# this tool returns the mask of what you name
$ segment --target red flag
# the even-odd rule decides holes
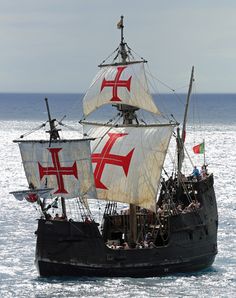
[[[204,142],[202,143],[197,145],[193,147],[193,152],[196,154],[203,154],[205,150],[205,146]]]

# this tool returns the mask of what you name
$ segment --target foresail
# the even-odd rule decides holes
[[[85,96],[83,100],[83,107],[84,115],[86,116],[94,111],[98,108],[105,104],[124,104],[133,106],[158,114],[160,114],[158,109],[155,104],[149,92],[144,68],[144,63],[138,63],[136,64],[132,64],[116,66],[110,66],[102,67],[93,81]]]
[[[48,188],[52,188],[51,194],[53,197],[58,196],[62,196],[66,198],[71,198],[87,194],[91,197],[95,197],[96,189],[95,191],[91,160],[90,141],[88,140],[70,140],[66,141],[52,141],[49,147],[48,141],[23,141],[19,142],[20,151],[27,180],[30,186],[37,189]]]
[[[156,196],[160,182],[160,178],[164,161],[172,132],[174,127],[170,125],[161,125],[152,127],[119,127],[115,128],[100,126],[93,126],[88,131],[88,135],[97,139],[91,143],[92,147],[92,160],[94,171],[94,176],[97,193],[99,199],[131,203],[156,212]]]

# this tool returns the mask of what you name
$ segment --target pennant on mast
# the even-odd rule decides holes
[[[117,24],[117,29],[122,29],[124,27],[123,24],[123,18],[121,18],[119,22]]]

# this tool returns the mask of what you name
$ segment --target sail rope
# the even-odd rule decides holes
[[[31,134],[36,131],[41,129],[41,128],[45,127],[48,121],[45,122],[39,126],[30,130],[30,131],[20,136],[18,139],[21,139]]]
[[[132,47],[130,47],[126,44],[130,54],[131,54],[133,57],[132,52],[139,58],[145,62],[147,62],[142,56],[132,49],[130,48]]]
[[[132,49],[131,48],[127,43],[124,43],[124,45],[126,48],[126,52],[128,56],[127,55],[127,60],[131,61],[131,59],[134,60],[136,60],[135,59],[134,55],[139,58],[144,62],[147,62],[144,58]],[[109,60],[114,54],[116,54],[112,60],[113,62],[114,63],[117,59],[121,53],[120,46],[118,46],[110,55],[101,62],[99,66],[103,66],[103,64]]]
[[[175,89],[171,87],[162,81],[152,74],[150,70],[149,65],[147,65],[148,70],[147,73],[152,79],[157,81],[162,84],[162,85],[168,89],[173,92],[175,92]]]
[[[76,201],[79,208],[80,214],[81,214],[81,218],[84,222],[87,217],[90,220],[94,219],[92,218],[92,214],[89,208],[86,207],[86,204],[83,198],[81,197],[79,197]]]
[[[116,117],[119,115],[119,116],[115,123],[110,127],[106,130],[102,136],[97,138],[98,139],[100,139],[96,145],[93,149],[94,150],[90,153],[94,153],[94,152],[97,148],[103,139],[108,133],[111,129],[115,127],[115,126],[121,118],[123,116],[118,114]]]
[[[148,81],[154,92],[160,97],[164,97],[166,96],[159,91],[158,90],[158,86],[157,88],[156,82],[158,82],[161,84],[173,93],[173,94],[179,101],[182,106],[186,105],[185,104],[184,101],[181,97],[176,91],[184,88],[189,86],[187,85],[177,88],[173,88],[168,85],[153,75],[150,69],[149,64],[147,64],[147,69],[146,73],[149,75],[149,79]],[[162,103],[164,113],[162,113],[163,118],[165,118],[171,121],[170,117],[168,116],[167,109],[165,104],[165,100],[163,100]],[[175,118],[174,117],[171,113],[171,118]],[[175,119],[174,120],[177,122]]]
[[[49,121],[47,120],[48,121],[44,122],[40,125],[34,128],[33,128],[29,131],[21,135],[20,136],[20,137],[16,140],[21,139],[45,127]],[[66,127],[66,125],[62,123],[62,121],[66,116],[64,115],[60,121],[59,120],[55,126],[54,131],[58,125],[61,125]],[[71,129],[73,128],[71,127],[67,126]]]
[[[35,209],[38,214],[39,217],[40,215],[40,218],[43,214],[41,208],[37,208],[37,205],[35,204],[30,204],[33,205],[34,211]]]
[[[61,122],[58,122],[60,125],[65,127],[69,129],[74,131],[81,132],[81,128],[79,129],[78,129],[67,124],[65,124],[60,121]]]
[[[183,143],[184,149],[184,150],[186,154],[187,155],[190,162],[193,168],[194,165],[192,160],[189,154],[185,145]]]
[[[108,55],[108,57],[103,60],[100,64],[101,65],[105,63],[110,57],[111,59],[111,56],[115,53],[119,51],[119,47],[117,47],[112,53]],[[116,58],[112,59],[115,60],[115,59]]]

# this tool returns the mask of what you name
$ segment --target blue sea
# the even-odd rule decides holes
[[[60,120],[65,116],[63,122],[70,126],[63,134],[78,135],[80,126],[78,122],[82,117],[82,94],[0,94],[0,162],[1,166],[0,185],[1,189],[0,222],[0,297],[90,297],[210,297],[235,297],[236,289],[236,186],[235,182],[236,172],[236,94],[201,94],[192,96],[189,118],[189,126],[187,130],[186,146],[195,164],[200,165],[202,161],[202,156],[194,156],[191,149],[194,144],[201,142],[204,136],[206,143],[206,156],[209,167],[209,171],[214,173],[216,195],[218,204],[219,218],[218,245],[219,252],[212,267],[196,273],[178,274],[163,277],[147,278],[40,278],[34,265],[35,243],[36,239],[34,233],[37,227],[37,214],[32,204],[22,201],[17,201],[8,192],[24,188],[27,186],[17,145],[12,140],[40,125],[47,120],[47,115],[44,98],[48,96],[52,116]],[[185,95],[161,94],[154,97],[161,110],[170,118],[172,113],[176,120],[181,122],[183,117]],[[96,120],[111,119],[117,112],[111,107],[106,106],[103,110],[95,115]],[[100,215],[96,203],[91,207],[98,219]],[[185,166],[190,171],[192,166]],[[69,128],[75,126],[75,130]],[[40,133],[36,131],[36,137]]]

